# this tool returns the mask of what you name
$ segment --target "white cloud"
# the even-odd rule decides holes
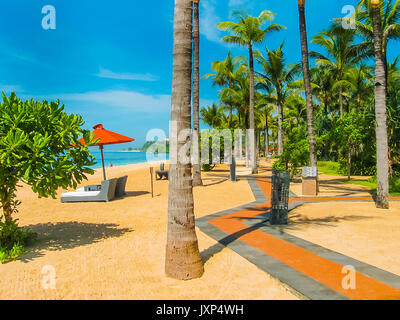
[[[8,94],[12,92],[23,92],[22,88],[18,85],[6,85],[0,84],[0,92],[4,92],[4,93]]]
[[[244,5],[247,1],[248,0],[229,0],[228,6],[231,7],[235,7]]]
[[[123,109],[127,111],[132,111],[143,114],[160,113],[170,113],[171,107],[171,95],[167,94],[158,94],[153,95],[140,93],[140,92],[124,90],[106,90],[104,91],[93,91],[78,93],[52,94],[48,95],[34,95],[24,94],[20,96],[24,100],[30,100],[33,96],[35,100],[42,100],[53,101],[60,100],[60,102],[68,106],[71,105],[75,106],[90,107],[93,105],[100,107],[105,107],[109,110],[116,109]],[[214,101],[206,99],[200,99],[200,107],[204,107],[212,104]]]
[[[126,108],[140,113],[163,112],[169,112],[171,103],[171,95],[148,95],[134,91],[114,90],[108,90],[106,91],[94,91],[82,93],[74,93],[54,95],[48,96],[42,99],[51,100],[59,99],[62,103],[71,102],[79,102],[94,103],[99,105],[108,106],[111,108]]]
[[[124,73],[116,73],[110,70],[104,69],[105,68],[100,68],[99,72],[96,76],[103,78],[115,79],[124,80],[129,80],[150,81],[157,81],[158,77],[148,73],[144,74]]]
[[[200,31],[208,40],[221,43],[221,33],[218,29],[216,25],[217,23],[223,21],[216,15],[215,11],[216,1],[214,0],[204,0],[200,2],[202,7],[202,12],[200,16]]]

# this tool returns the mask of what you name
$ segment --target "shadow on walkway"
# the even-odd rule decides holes
[[[260,228],[261,227],[265,225],[265,222],[261,222],[251,227],[245,228],[230,235],[229,235],[222,239],[212,246],[206,249],[201,252],[203,263],[205,263],[212,257],[216,254],[220,252],[231,243],[236,240],[240,238],[242,236]]]

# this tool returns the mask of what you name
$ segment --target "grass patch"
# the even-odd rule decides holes
[[[356,185],[360,185],[368,187],[371,191],[372,193],[376,193],[377,186],[374,178],[371,178],[367,180],[353,179],[344,182],[346,183]],[[390,184],[389,193],[392,196],[396,196],[400,195],[400,190],[398,190],[396,182],[398,182],[392,180]]]
[[[318,172],[323,173],[328,175],[332,175],[343,176],[342,172],[341,174],[340,171],[340,164],[336,162],[330,161],[318,161],[317,168],[318,166]]]

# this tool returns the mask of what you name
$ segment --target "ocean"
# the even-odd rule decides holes
[[[125,165],[132,164],[140,163],[150,161],[160,161],[169,159],[169,154],[163,153],[159,153],[158,155],[150,154],[148,160],[145,152],[110,152],[104,151],[104,159],[105,167],[109,167],[111,163],[115,166]],[[95,151],[89,150],[95,158],[97,163],[91,168],[95,169],[102,167],[101,157],[101,153],[99,150]]]

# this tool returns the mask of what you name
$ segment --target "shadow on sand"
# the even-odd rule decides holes
[[[100,224],[80,222],[61,222],[53,224],[51,223],[40,224],[25,226],[29,229],[38,234],[38,239],[32,246],[28,247],[28,253],[21,256],[18,260],[25,262],[27,262],[44,255],[43,250],[52,251],[56,251],[70,249],[81,246],[92,244],[108,238],[118,237],[128,232],[133,232],[133,229],[125,228],[118,228],[118,224],[112,224],[108,223],[104,224]]]

